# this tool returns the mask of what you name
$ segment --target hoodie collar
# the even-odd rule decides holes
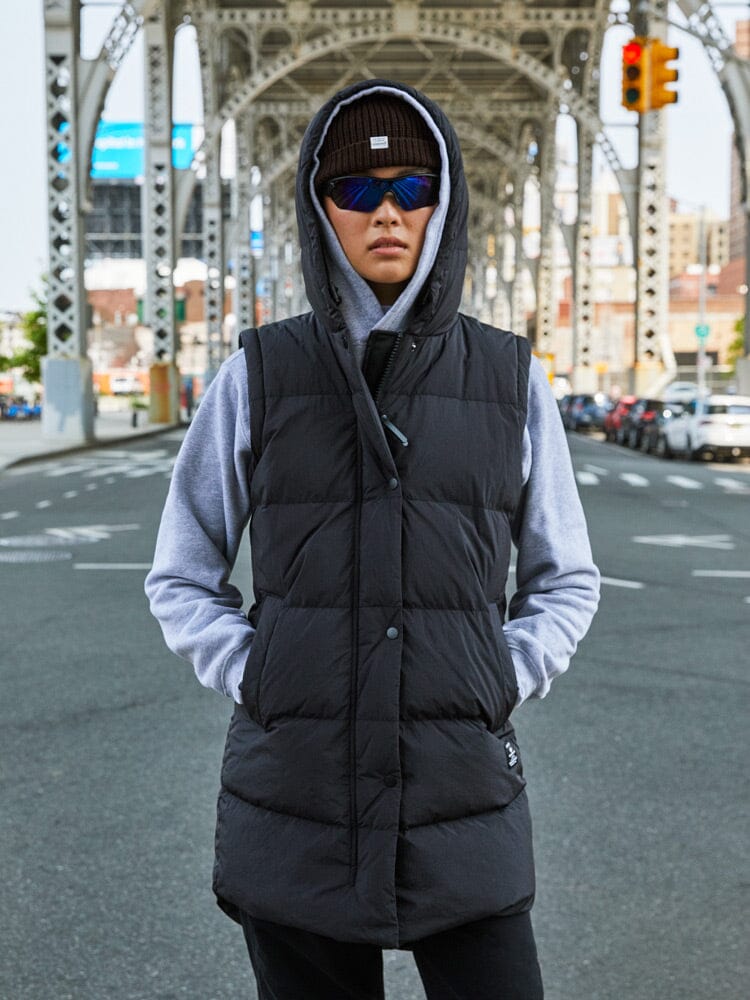
[[[340,92],[324,105],[309,125],[302,143],[297,181],[296,204],[302,255],[302,267],[309,301],[321,321],[334,330],[346,329],[356,342],[362,345],[373,328],[427,334],[440,332],[453,322],[460,302],[466,263],[466,221],[468,201],[460,152],[454,130],[441,110],[425,96],[405,85],[385,80],[373,80],[356,84]],[[367,283],[351,266],[317,197],[314,181],[318,166],[318,154],[331,120],[342,106],[374,92],[390,92],[409,102],[424,117],[434,134],[441,154],[441,178],[439,203],[428,224],[417,270],[393,306],[383,308]]]

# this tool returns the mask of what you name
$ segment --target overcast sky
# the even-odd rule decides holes
[[[29,308],[29,289],[39,286],[39,276],[47,267],[46,183],[44,105],[43,0],[0,0],[5,10],[0,42],[0,129],[4,150],[0,190],[0,223],[3,238],[0,250],[0,310]],[[732,124],[723,95],[700,42],[672,27],[669,42],[680,47],[679,103],[665,111],[668,127],[667,192],[689,209],[704,203],[719,216],[728,217]],[[636,146],[635,115],[620,108],[620,46],[630,32],[617,26],[607,33],[603,54],[601,116],[625,166],[633,166]],[[116,77],[105,108],[105,117],[111,120],[131,121],[142,119],[143,103],[140,69],[141,45],[135,44]],[[176,89],[175,121],[196,121],[200,116],[200,89],[197,73],[185,57]],[[115,13],[116,4],[86,12],[84,56],[93,56],[98,49],[107,19]],[[750,7],[734,2],[715,8],[733,38],[735,20],[750,18]],[[673,4],[670,16],[681,22],[679,11]]]

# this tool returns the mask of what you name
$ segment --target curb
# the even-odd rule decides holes
[[[119,437],[92,440],[92,441],[46,452],[19,457],[4,463],[0,459],[0,472],[8,468],[28,463],[50,459],[96,448],[112,446],[155,436],[173,430],[189,426],[187,423],[162,424],[157,428],[145,430],[141,433],[124,435]]]

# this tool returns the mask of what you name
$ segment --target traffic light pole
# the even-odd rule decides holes
[[[636,266],[636,306],[633,366],[629,388],[638,393],[650,391],[658,370],[658,362],[662,361],[666,371],[671,374],[676,368],[668,328],[668,221],[665,177],[666,155],[664,117],[656,111],[644,111],[638,118],[639,140],[637,198],[637,223],[634,242]],[[652,0],[649,5],[639,2],[633,16],[634,29],[638,37],[649,39],[649,11],[654,9]],[[657,0],[655,14],[666,14],[666,0]],[[651,82],[649,64],[648,93],[643,96],[649,108]]]

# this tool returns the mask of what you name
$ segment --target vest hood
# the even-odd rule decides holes
[[[352,312],[345,318],[346,307],[354,300],[367,329],[355,332],[359,336],[376,326],[381,329],[401,329],[407,318],[410,331],[424,335],[443,332],[455,319],[462,293],[467,255],[468,194],[458,139],[452,126],[440,108],[422,93],[404,84],[382,79],[358,82],[338,92],[319,110],[310,123],[302,140],[296,183],[296,207],[303,273],[308,299],[319,320],[329,329],[340,330],[352,325]],[[419,266],[408,286],[384,317],[367,285],[348,264],[338,246],[332,246],[332,230],[326,231],[327,221],[314,191],[315,175],[319,165],[318,154],[331,119],[341,106],[379,90],[399,95],[424,113],[441,149],[441,203],[430,221]]]

